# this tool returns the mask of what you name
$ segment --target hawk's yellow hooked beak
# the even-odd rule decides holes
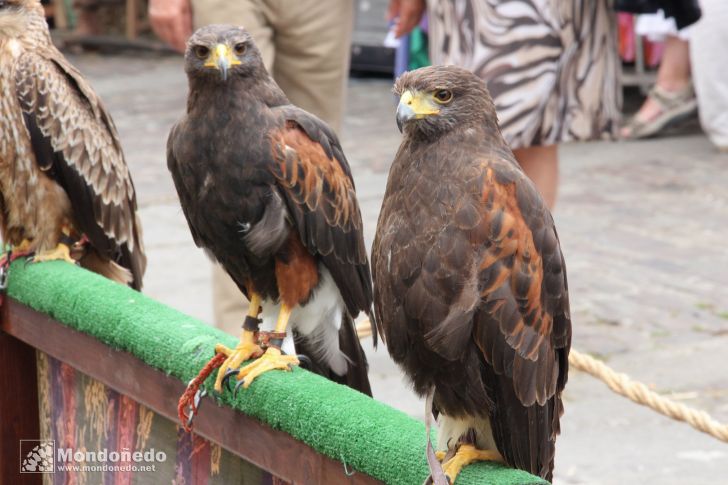
[[[234,55],[231,49],[226,44],[217,44],[212,53],[206,61],[204,66],[210,68],[215,68],[221,71],[221,74],[224,81],[227,80],[227,74],[230,67],[241,64],[241,63]]]
[[[429,115],[438,114],[440,110],[434,103],[430,94],[418,91],[407,90],[401,95],[396,115],[398,128],[402,131],[404,123],[412,119],[422,119]]]

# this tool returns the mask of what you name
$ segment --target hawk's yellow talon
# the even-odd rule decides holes
[[[78,262],[70,256],[70,247],[63,243],[59,243],[54,249],[42,252],[37,254],[33,257],[32,261],[36,263],[41,262],[51,261],[58,260],[62,260],[72,264],[76,264]]]
[[[438,460],[441,461],[443,460],[447,453],[446,451],[435,451],[435,455]]]
[[[282,355],[280,350],[274,347],[269,347],[263,355],[255,361],[241,369],[237,377],[238,380],[243,380],[243,387],[248,388],[255,378],[268,371],[277,369],[279,370],[290,371],[293,365],[298,365],[299,361],[296,356],[288,355]]]
[[[223,354],[228,357],[234,352],[234,349],[232,349],[222,344],[216,344],[214,349],[215,353],[219,353]]]
[[[31,248],[31,241],[27,239],[23,239],[19,245],[13,246],[12,250],[14,253],[18,253],[22,254],[30,252]]]
[[[504,462],[503,458],[498,451],[492,450],[480,450],[469,444],[461,444],[453,457],[443,464],[443,471],[450,480],[450,483],[454,485],[457,477],[464,467],[476,461],[489,461]]]
[[[260,346],[255,341],[254,333],[249,331],[244,331],[240,342],[233,350],[221,344],[215,346],[216,353],[222,353],[228,357],[219,369],[216,378],[214,389],[218,392],[222,392],[222,383],[226,373],[230,370],[236,370],[247,360],[260,356],[263,352]]]

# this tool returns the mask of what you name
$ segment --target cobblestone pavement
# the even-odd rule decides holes
[[[728,156],[715,153],[703,135],[694,134],[658,140],[630,143],[598,143],[571,145],[562,148],[562,188],[555,216],[568,266],[574,328],[574,347],[600,357],[610,365],[691,406],[703,409],[728,423]],[[103,97],[118,126],[139,195],[149,261],[145,293],[210,323],[209,262],[192,243],[165,164],[165,144],[169,128],[185,107],[186,85],[180,57],[108,57],[85,55],[72,58]],[[614,395],[602,383],[573,371],[565,394],[566,410],[558,443],[556,482],[574,484],[685,483],[728,483],[728,446]],[[399,141],[388,80],[351,79],[343,143],[355,177],[366,230],[367,244],[371,246],[389,165]],[[375,397],[420,419],[425,405],[411,393],[384,349],[368,349]]]

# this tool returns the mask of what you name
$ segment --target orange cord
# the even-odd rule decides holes
[[[184,412],[188,405],[191,409],[191,416],[194,417],[197,412],[197,408],[194,404],[194,397],[200,387],[211,373],[216,369],[220,367],[227,358],[224,354],[218,353],[204,366],[198,374],[188,385],[185,391],[180,398],[178,402],[178,415],[185,431],[190,432],[192,428],[192,423],[189,416]]]
[[[181,421],[183,427],[188,433],[192,429],[190,416],[185,413],[186,406],[190,406],[191,411],[192,420],[197,412],[197,408],[194,403],[194,398],[202,384],[211,373],[216,369],[222,366],[227,357],[223,354],[216,354],[201,370],[198,374],[188,385],[185,391],[178,401],[178,415]],[[263,349],[267,349],[270,344],[270,339],[283,338],[286,336],[285,332],[266,332],[260,331],[256,332],[256,338]]]

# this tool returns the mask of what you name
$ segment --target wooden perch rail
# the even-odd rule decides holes
[[[28,307],[11,299],[5,304],[2,328],[4,332],[33,348],[40,350],[143,404],[157,413],[173,421],[177,421],[177,400],[186,387],[183,382],[148,366],[142,361],[128,353],[116,350],[83,333],[71,329]],[[222,446],[248,461],[291,483],[345,483],[371,485],[381,482],[361,473],[348,477],[341,463],[318,453],[313,449],[290,435],[272,428],[227,406],[218,406],[210,401],[203,409],[195,423],[196,433]],[[0,479],[0,483],[17,483],[17,460],[12,460],[13,479]],[[29,385],[23,377],[23,385],[14,388],[21,389]],[[18,366],[22,374],[33,372]],[[15,452],[18,448],[17,439],[12,448]],[[37,405],[33,410],[38,421]],[[23,434],[23,438],[39,435]],[[8,398],[16,394],[6,393]]]
[[[27,362],[37,349],[68,365],[176,422],[177,400],[190,380],[213,355],[216,342],[233,346],[236,339],[129,289],[65,262],[30,264],[17,260],[10,268],[8,297],[2,309],[0,342],[17,347]],[[364,395],[296,367],[292,372],[271,372],[263,375],[235,397],[226,390],[221,396],[213,392],[211,379],[204,385],[209,394],[195,421],[195,432],[287,482],[306,484],[421,484],[429,472],[425,458],[425,432],[423,423]],[[0,393],[0,418],[25,410],[27,424],[3,429],[3,450],[10,452],[0,460],[0,483],[18,483],[18,439],[38,436],[37,398],[32,396],[34,369],[11,362],[2,369],[3,380],[21,389]],[[482,484],[509,485],[541,484],[546,482],[525,472],[490,463],[477,463],[466,468],[458,479],[458,485]]]

